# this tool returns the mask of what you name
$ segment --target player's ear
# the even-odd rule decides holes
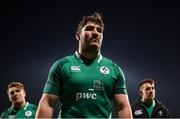
[[[80,33],[78,32],[76,32],[76,38],[79,42],[80,38]]]
[[[23,91],[24,93],[24,97],[26,97],[26,93],[27,92]]]
[[[143,94],[141,90],[139,90],[140,95],[142,96]]]
[[[8,97],[8,98],[11,103],[12,100],[10,96],[9,94]]]

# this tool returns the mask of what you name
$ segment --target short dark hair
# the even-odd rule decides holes
[[[16,87],[24,90],[24,85],[20,82],[12,82],[8,85],[7,92],[8,94],[9,88],[14,87]]]
[[[146,78],[144,79],[140,82],[139,87],[143,86],[142,85],[146,83],[155,84],[155,81],[152,79],[150,78]]]
[[[101,14],[97,12],[95,12],[95,13],[89,16],[83,16],[83,18],[79,23],[77,28],[77,32],[80,32],[81,30],[87,23],[87,22],[91,21],[89,22],[93,22],[100,26],[102,29],[103,31],[104,29],[104,25],[102,17],[102,14]]]

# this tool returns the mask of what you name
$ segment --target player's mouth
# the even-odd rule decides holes
[[[13,99],[15,101],[19,99],[18,96],[14,96]]]
[[[90,42],[97,42],[98,44],[99,39],[97,38],[92,38],[94,37],[90,38]]]

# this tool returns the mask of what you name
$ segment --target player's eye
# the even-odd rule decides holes
[[[95,27],[93,26],[87,26],[85,29],[85,31],[93,31]]]
[[[20,92],[20,90],[16,90],[16,92]]]
[[[97,32],[102,33],[102,29],[99,27],[97,27]]]
[[[146,91],[150,90],[150,87],[148,87],[147,86]]]
[[[12,95],[16,92],[12,91],[11,90],[10,95]]]

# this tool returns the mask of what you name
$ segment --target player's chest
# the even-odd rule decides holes
[[[97,84],[95,83],[101,84],[101,83],[107,86],[110,85],[112,85],[116,76],[112,67],[104,65],[97,65],[95,64],[87,66],[82,64],[72,64],[63,68],[63,82],[65,83],[74,86],[72,85],[79,86],[86,85],[94,83]]]
[[[32,111],[28,110],[20,109],[22,110],[20,110],[16,112],[11,112],[8,117],[9,118],[28,118],[32,116]]]

